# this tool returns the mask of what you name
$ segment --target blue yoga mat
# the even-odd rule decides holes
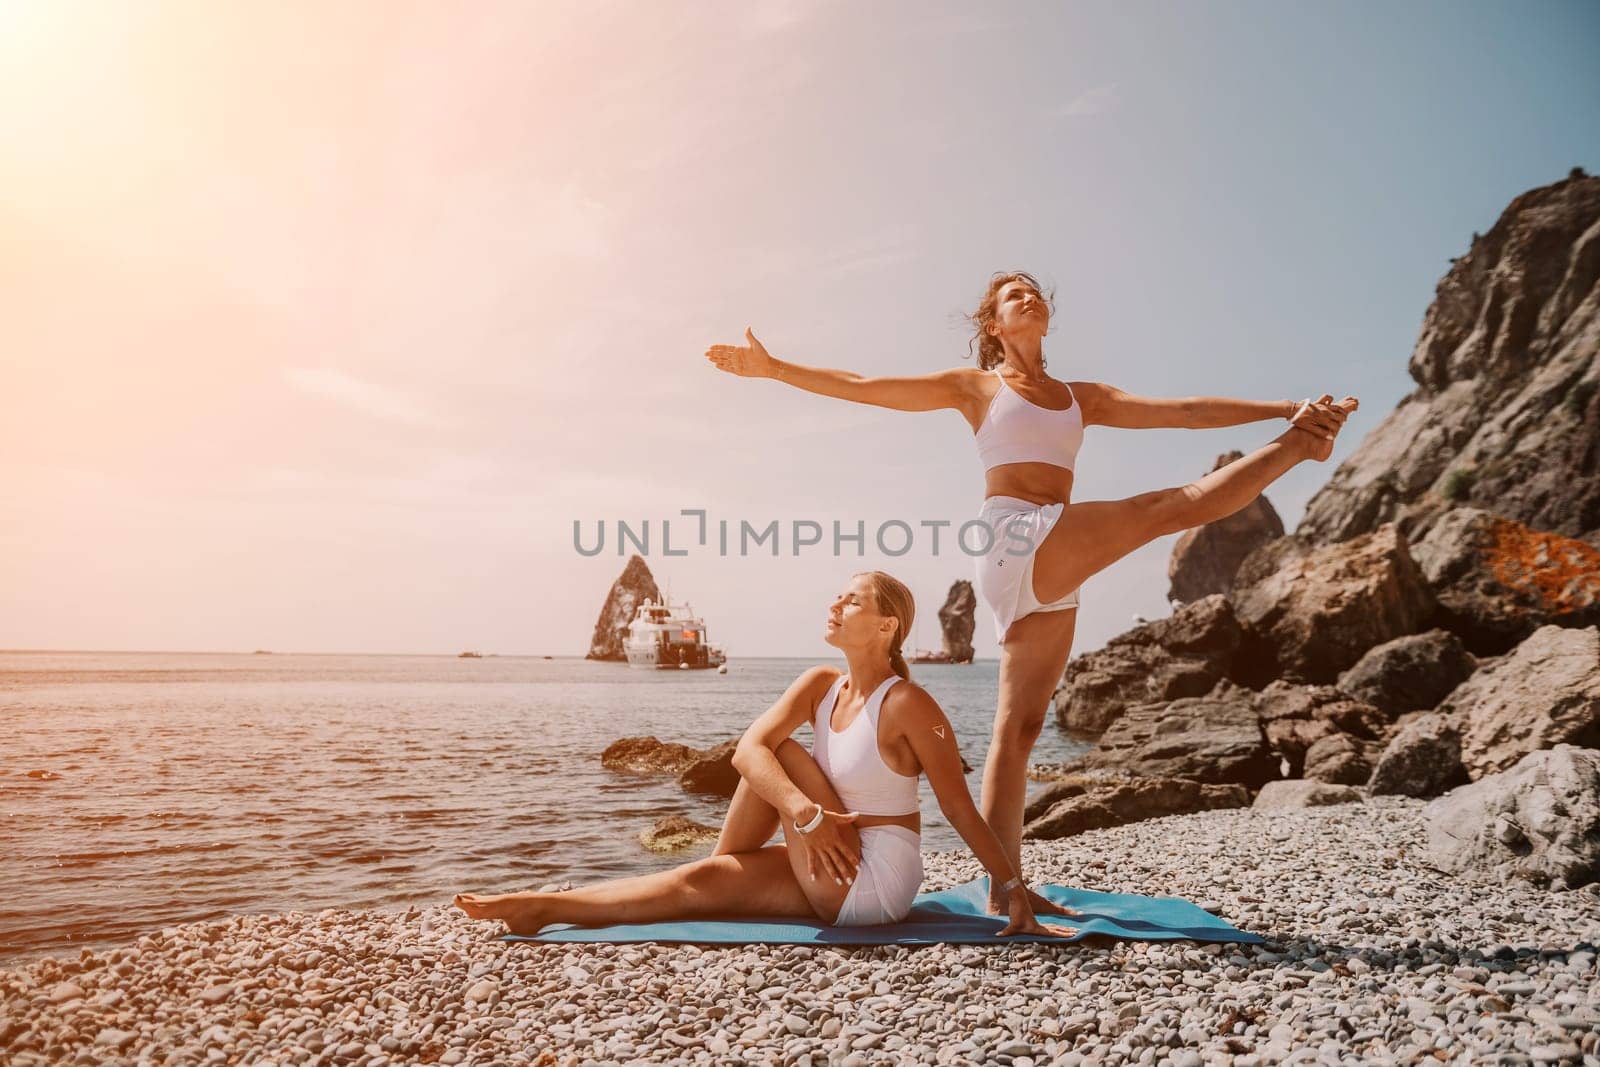
[[[622,942],[837,944],[994,944],[1077,941],[1093,934],[1133,940],[1192,940],[1208,942],[1263,943],[1263,937],[1240,930],[1183,898],[1109,893],[1051,885],[1036,887],[1037,892],[1055,902],[1084,913],[1076,917],[1038,915],[1042,923],[1072,926],[1079,930],[1071,939],[1036,935],[997,936],[1007,920],[985,913],[989,880],[984,877],[942,891],[919,894],[908,916],[899,923],[868,926],[833,927],[814,920],[695,920],[595,927],[555,924],[532,936],[505,934],[501,941],[618,943]]]

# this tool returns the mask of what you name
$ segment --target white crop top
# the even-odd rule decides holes
[[[1071,407],[1061,410],[1045,408],[1026,399],[1008,385],[998,368],[993,368],[1001,384],[976,434],[977,447],[986,471],[1002,464],[1025,462],[1043,462],[1072,470],[1083,439],[1081,407],[1074,394]]]
[[[842,673],[819,703],[813,724],[815,737],[811,753],[849,811],[875,815],[903,815],[919,813],[918,783],[920,776],[904,776],[885,765],[880,753],[877,740],[879,713],[884,695],[901,676],[892,673],[871,695],[862,710],[845,730],[835,732],[830,722],[838,694],[848,676]]]

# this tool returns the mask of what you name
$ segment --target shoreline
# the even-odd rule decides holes
[[[680,1059],[688,1062],[949,1063],[986,1059],[1019,1067],[1040,1063],[1252,1064],[1318,1058],[1387,1062],[1490,1056],[1498,1062],[1600,1063],[1599,892],[1468,882],[1434,872],[1418,861],[1425,838],[1419,799],[1380,796],[1358,804],[1273,812],[1231,809],[1160,818],[1024,846],[1029,878],[1099,890],[1185,897],[1268,939],[1265,946],[1089,940],[1057,945],[878,947],[508,944],[446,903],[408,910],[296,912],[247,916],[170,928],[109,951],[46,957],[0,972],[0,1044],[18,1065],[62,1062],[87,1053],[96,1062],[130,1062],[159,1053],[170,1063],[385,1063],[392,1061],[574,1063]],[[969,852],[925,853],[925,891],[943,888],[983,873]]]

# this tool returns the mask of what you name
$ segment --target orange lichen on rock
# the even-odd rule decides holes
[[[1533,530],[1515,521],[1498,519],[1494,524],[1488,562],[1496,580],[1509,589],[1535,599],[1552,615],[1561,615],[1594,605],[1600,598],[1600,551],[1583,542],[1552,533]]]

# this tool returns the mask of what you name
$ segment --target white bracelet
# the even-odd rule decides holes
[[[796,821],[794,825],[797,832],[803,834],[808,834],[816,829],[822,822],[824,815],[824,807],[819,802],[817,814],[806,824],[802,826]]]
[[[1000,892],[1008,894],[1023,885],[1023,881],[1021,877],[1016,877],[1000,886]]]

